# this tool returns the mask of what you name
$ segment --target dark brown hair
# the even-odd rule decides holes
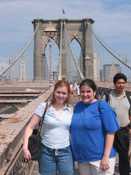
[[[51,101],[51,104],[54,104],[56,102],[55,99],[54,94],[57,88],[62,87],[66,87],[67,88],[68,96],[66,102],[65,100],[65,105],[67,103],[68,104],[69,103],[70,93],[70,83],[69,85],[68,81],[62,80],[58,80],[55,85],[54,88]]]
[[[116,83],[119,79],[123,79],[126,83],[127,82],[127,78],[125,74],[121,73],[117,73],[113,78],[113,83],[116,84]]]
[[[95,83],[92,79],[87,79],[83,80],[80,84],[80,88],[83,86],[89,86],[95,93],[97,89],[97,87]]]

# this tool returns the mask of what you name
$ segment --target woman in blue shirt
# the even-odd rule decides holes
[[[97,88],[94,82],[90,79],[86,79],[82,81],[80,85],[80,89],[81,101],[76,104],[74,108],[74,112],[71,125],[71,139],[72,149],[75,162],[76,161],[78,161],[78,164],[80,175],[106,175],[108,174],[113,175],[114,172],[115,160],[116,151],[113,147],[114,135],[115,133],[119,128],[116,118],[116,116],[109,105],[104,101],[100,101],[95,98],[96,92],[96,88]]]

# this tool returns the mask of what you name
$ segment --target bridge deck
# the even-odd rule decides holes
[[[27,103],[33,101],[30,99],[18,99],[20,100],[16,99],[9,99],[11,100],[7,99],[2,99],[4,100],[0,100],[0,104],[6,104],[4,103],[9,104],[13,103],[11,104],[22,103]]]
[[[23,108],[19,109],[21,110],[17,112],[12,114],[6,118],[1,120],[0,123],[0,175],[7,175],[7,171],[8,173],[8,175],[24,175],[22,174],[29,175],[30,173],[30,171],[32,166],[32,162],[26,165],[23,162],[23,160],[22,156],[23,156],[21,147],[22,145],[22,140],[24,128],[29,120],[33,111],[40,102],[48,98],[50,93],[51,93],[51,89],[50,88],[47,92],[42,95],[38,97],[39,98],[35,100],[30,103]],[[33,169],[33,175],[37,175],[38,173],[38,165],[35,165],[35,169]],[[72,98],[72,103],[76,102],[76,98]],[[23,168],[24,165],[24,167],[26,166],[28,168]],[[78,174],[76,171],[76,175]],[[21,173],[22,171],[23,173],[23,174]],[[26,170],[26,174],[25,172]]]
[[[0,93],[0,97],[37,97],[41,92],[40,93],[36,92],[38,93],[28,93],[22,92],[24,93]]]
[[[21,149],[23,133],[25,125],[26,125],[30,118],[32,114],[32,113],[36,107],[41,101],[45,101],[49,96],[52,90],[52,89],[48,88],[48,90],[43,94],[35,100],[30,103],[23,108],[22,108],[18,111],[14,113],[9,115],[1,120],[0,123],[0,175],[4,175],[8,174],[7,172],[11,173],[14,175],[19,175],[19,174],[23,175],[20,172],[26,171],[27,174],[29,174],[31,167],[32,162],[28,165],[26,170],[23,168],[24,164],[22,161],[23,160],[22,156],[23,156]]]

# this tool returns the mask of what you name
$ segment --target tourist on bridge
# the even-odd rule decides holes
[[[115,161],[116,151],[113,147],[114,136],[115,132],[119,129],[119,126],[117,122],[115,113],[114,112],[107,102],[99,100],[97,100],[95,96],[96,94],[96,90],[97,88],[95,82],[90,79],[84,79],[80,84],[80,89],[81,101],[76,104],[74,108],[74,112],[71,125],[71,140],[72,150],[75,162],[76,161],[78,161],[78,166],[80,174],[81,175],[113,175],[114,173]]]
[[[116,113],[117,115],[120,126],[122,128],[127,127],[130,122],[131,118],[131,95],[126,92],[125,89],[127,82],[127,78],[125,74],[121,73],[118,73],[113,77],[114,89],[109,92],[111,93],[106,94],[105,97],[106,101],[109,103]],[[130,133],[130,139],[129,138],[128,138],[123,139],[127,142],[125,142],[125,146],[127,145],[127,151],[126,149],[123,155],[123,153],[124,149],[123,151],[119,153],[119,169],[120,175],[129,175],[129,170],[130,170],[128,153],[129,145],[126,143],[130,141],[131,139]],[[129,139],[128,141],[125,140]],[[131,131],[129,131],[130,132],[131,134]],[[127,134],[128,136],[128,133]]]
[[[55,85],[51,100],[48,106],[43,123],[42,131],[41,133],[42,137],[41,144],[41,153],[39,161],[39,171],[41,175],[56,175],[57,172],[59,172],[59,175],[72,175],[74,174],[73,165],[72,155],[70,147],[70,138],[69,140],[70,135],[69,133],[73,110],[72,109],[68,102],[69,102],[70,90],[70,86],[67,82],[63,80],[59,80]],[[29,138],[32,133],[33,130],[38,124],[41,120],[46,105],[45,101],[38,106],[34,112],[31,120],[26,128],[24,136],[24,142],[23,146],[24,156],[26,160],[31,160],[31,155],[28,148],[28,142]]]
[[[73,86],[73,88],[76,96],[77,94],[79,97],[80,94],[79,85],[76,81]]]

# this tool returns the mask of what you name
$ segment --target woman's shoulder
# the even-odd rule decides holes
[[[47,106],[47,109],[49,107],[49,103],[48,102],[41,102],[41,103],[39,103],[36,108],[36,110],[42,110],[43,111],[46,107]],[[48,106],[47,106],[48,105]]]
[[[45,107],[46,106],[46,102],[42,102],[38,104],[38,107]]]
[[[80,109],[80,112],[82,108],[83,110],[84,104],[82,101],[77,102],[74,106],[74,111],[78,111],[77,110],[79,111]]]
[[[70,104],[66,104],[68,105],[65,105],[64,109],[68,110],[70,112],[74,111],[73,110],[73,106]]]
[[[108,104],[109,103],[104,100],[98,100],[98,104],[101,110],[112,110],[111,106]]]
[[[41,117],[43,116],[43,113],[46,107],[46,102],[41,102],[41,104],[40,102],[34,111],[34,114],[36,114]]]
[[[75,107],[78,107],[83,105],[83,102],[82,101],[78,101],[75,105]]]
[[[109,104],[103,99],[99,100],[98,101],[99,104],[105,106]]]

